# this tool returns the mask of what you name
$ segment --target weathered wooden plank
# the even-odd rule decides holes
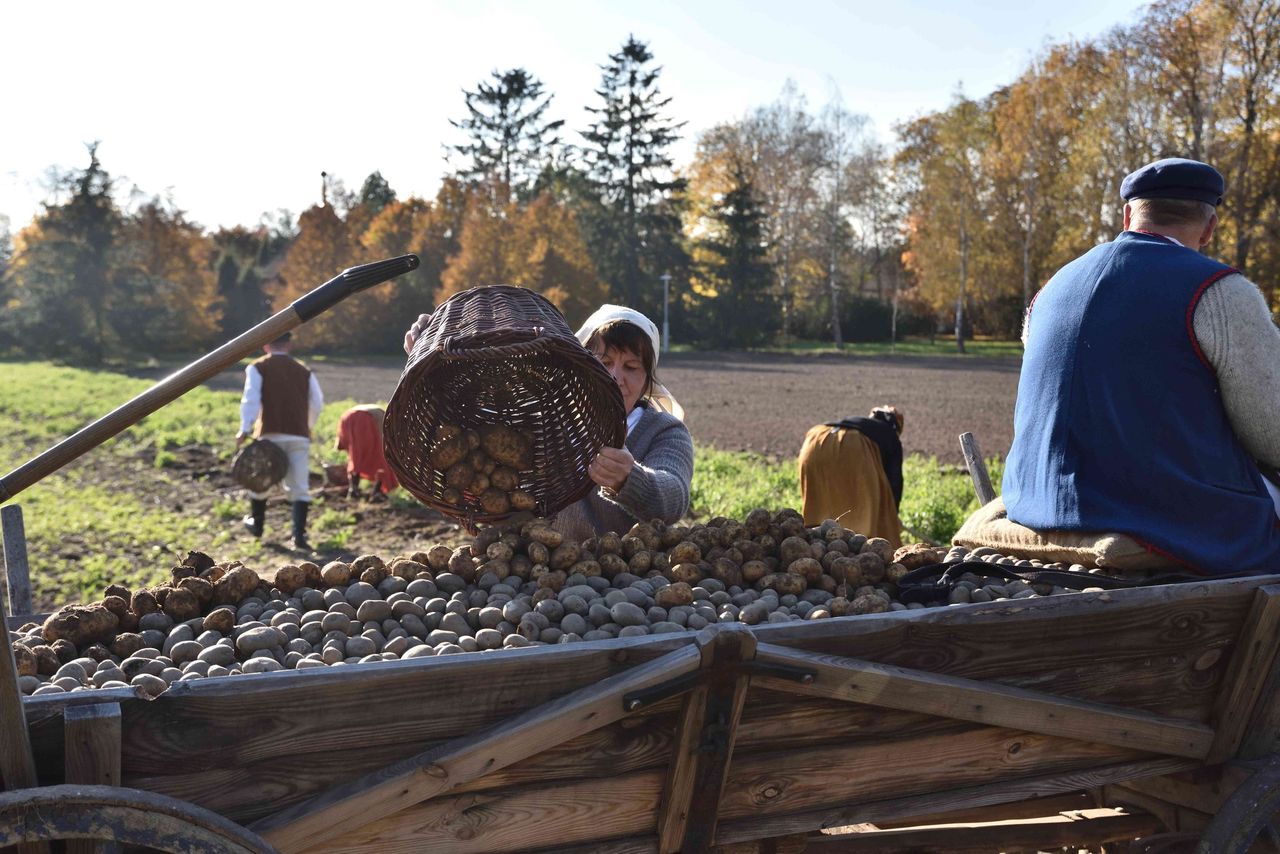
[[[740,665],[755,658],[757,641],[744,626],[699,639],[704,681],[687,699],[677,731],[658,820],[659,850],[664,854],[701,854],[711,849],[719,807],[749,680],[741,671]]]
[[[1064,817],[1043,822],[972,827],[956,827],[877,831],[836,836],[816,836],[809,840],[808,854],[896,854],[924,851],[940,854],[986,854],[993,851],[1056,849],[1067,846],[1080,847],[1132,840],[1162,830],[1161,824],[1154,816],[1139,814],[1075,819]]]
[[[123,703],[125,777],[219,769],[292,754],[306,754],[351,746],[433,741],[468,734],[625,670],[629,659],[608,648],[540,648],[551,655],[523,656],[521,650],[275,673],[177,683],[153,701]],[[378,727],[370,726],[370,698],[376,698]],[[175,767],[173,756],[183,756],[182,766]],[[692,645],[691,635],[676,647]]]
[[[606,781],[590,780],[555,786],[534,785],[513,790],[439,797],[330,839],[312,852],[334,854],[415,854],[426,850],[436,854],[475,854],[567,848],[577,845],[593,851],[597,844],[653,833],[665,775],[660,769],[619,776]]]
[[[29,739],[21,692],[18,686],[18,672],[8,631],[0,631],[0,776],[6,789],[22,789],[37,785],[36,767]]]
[[[482,730],[380,770],[256,823],[253,829],[282,851],[294,851],[316,846],[354,823],[366,824],[448,791],[454,786],[522,760],[589,729],[605,726],[627,715],[622,702],[623,695],[680,677],[697,669],[701,659],[700,650],[692,645],[544,704],[494,728]]]
[[[1144,753],[1110,746],[1012,730],[974,726],[971,730],[845,747],[838,744],[809,749],[748,754],[737,752],[720,806],[722,822],[770,814],[805,812],[852,803],[936,792],[997,781],[1072,771],[1146,758]]]
[[[770,645],[761,645],[759,655],[762,662],[805,668],[816,674],[812,682],[802,683],[771,677],[760,678],[761,687],[940,716],[1038,733],[1059,735],[1139,750],[1193,758],[1204,758],[1214,737],[1213,730],[1205,726],[1009,686],[852,659],[808,653]]]
[[[1037,818],[1099,807],[1091,793],[1073,792],[967,809],[922,815],[899,819],[886,819],[875,822],[875,827],[882,829],[895,829],[901,827],[924,825],[993,822]],[[833,828],[834,832],[840,832],[840,828]]]
[[[1114,764],[1084,763],[1082,769],[1016,777],[993,775],[991,781],[932,790],[924,793],[857,802],[849,798],[843,805],[794,813],[765,815],[720,823],[717,841],[721,844],[826,828],[930,814],[948,810],[970,809],[982,806],[1065,792],[1091,789],[1109,783],[1175,772],[1198,766],[1194,760],[1166,758]]]
[[[967,432],[959,435],[959,441],[964,459],[980,504],[985,505],[995,499],[996,493],[993,487],[976,438],[973,433]]]
[[[30,579],[23,517],[20,505],[10,504],[0,507],[0,535],[3,541],[3,551],[7,592],[7,615],[30,615],[33,611],[33,599]]]
[[[69,707],[65,715],[65,781],[70,784],[120,786],[120,709],[117,703]],[[111,854],[119,849],[113,842],[83,839],[75,839],[66,841],[67,854]]]
[[[1280,644],[1280,585],[1267,585],[1257,590],[1243,626],[1215,707],[1213,720],[1218,730],[1205,762],[1217,764],[1233,756],[1244,739],[1246,730],[1253,718],[1253,711],[1275,662],[1277,648]]]
[[[247,824],[294,805],[370,771],[442,745],[443,740],[426,743],[409,742],[366,749],[358,745],[312,754],[292,754],[243,766],[183,774],[126,778],[124,784],[195,802]],[[495,771],[454,788],[455,793],[597,777],[603,778],[646,768],[666,767],[675,726],[675,713],[629,717],[608,727],[584,734],[520,762]]]

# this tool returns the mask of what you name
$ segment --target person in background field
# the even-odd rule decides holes
[[[903,451],[900,437],[905,418],[894,406],[883,406],[872,409],[868,417],[851,418],[815,426],[805,435],[798,462],[805,525],[815,526],[827,519],[837,520],[847,529],[872,537],[883,537],[896,547],[901,546],[901,524],[898,513],[903,491]]]
[[[1023,359],[1015,409],[1015,435],[1005,470],[1002,496],[1008,520],[1047,538],[1064,531],[1083,537],[1120,536],[1139,554],[1201,572],[1273,572],[1280,568],[1280,496],[1266,478],[1280,463],[1280,335],[1260,290],[1235,270],[1200,253],[1211,242],[1225,186],[1222,176],[1208,164],[1174,157],[1150,163],[1127,176],[1121,184],[1125,231],[1061,268],[1038,294],[1028,312]]]
[[[359,405],[348,410],[340,417],[334,449],[347,451],[348,497],[355,498],[360,496],[359,484],[362,478],[373,483],[372,500],[385,495],[398,486],[398,480],[387,464],[384,453],[383,436],[384,409],[375,405]]]
[[[575,334],[581,343],[597,357],[619,385],[627,414],[627,433],[623,448],[603,448],[587,470],[598,489],[558,513],[552,525],[569,540],[578,541],[609,531],[623,534],[639,521],[658,519],[674,525],[688,512],[693,466],[693,443],[683,420],[684,412],[668,390],[657,380],[655,371],[660,349],[659,331],[649,319],[635,310],[615,305],[602,305]],[[423,314],[405,336],[405,349],[408,353],[430,318]]]
[[[308,464],[311,432],[323,406],[323,394],[314,373],[290,355],[292,335],[287,332],[263,348],[266,354],[247,366],[242,400],[240,430],[236,437],[237,449],[249,436],[273,442],[285,452],[289,463],[283,486],[292,509],[292,542],[295,549],[310,551],[306,533],[310,497]],[[266,493],[250,492],[250,514],[242,520],[253,536],[262,537],[266,508]]]

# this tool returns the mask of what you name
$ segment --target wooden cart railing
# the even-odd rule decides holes
[[[1243,772],[1211,770],[1230,757],[1260,757],[1277,750],[1276,639],[1280,579],[1269,577],[973,605],[602,642],[179,683],[152,702],[122,690],[27,698],[24,704],[40,784],[99,781],[161,796],[217,814],[246,835],[235,844],[283,851],[392,852],[582,851],[638,852],[783,850],[775,839],[792,836],[815,851],[865,851],[872,835],[804,837],[825,828],[954,814],[1018,814],[1042,799],[1086,791],[1099,803],[1124,803],[1147,811],[1104,822],[1076,822],[1075,836],[1182,831],[1196,818],[1179,800],[1206,805],[1201,787]],[[0,845],[19,839],[7,828]]]

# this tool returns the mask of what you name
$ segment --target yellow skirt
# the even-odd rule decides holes
[[[896,547],[901,545],[901,525],[890,484],[884,471],[879,450],[875,443],[857,430],[834,428],[819,424],[806,433],[798,462],[804,521],[809,527],[834,518],[846,528],[870,537],[883,537]]]

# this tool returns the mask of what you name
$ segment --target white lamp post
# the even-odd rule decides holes
[[[664,293],[662,335],[661,349],[664,353],[669,350],[670,339],[669,334],[668,304],[669,300],[669,284],[672,277],[669,273],[665,273],[660,277],[663,283]]]

